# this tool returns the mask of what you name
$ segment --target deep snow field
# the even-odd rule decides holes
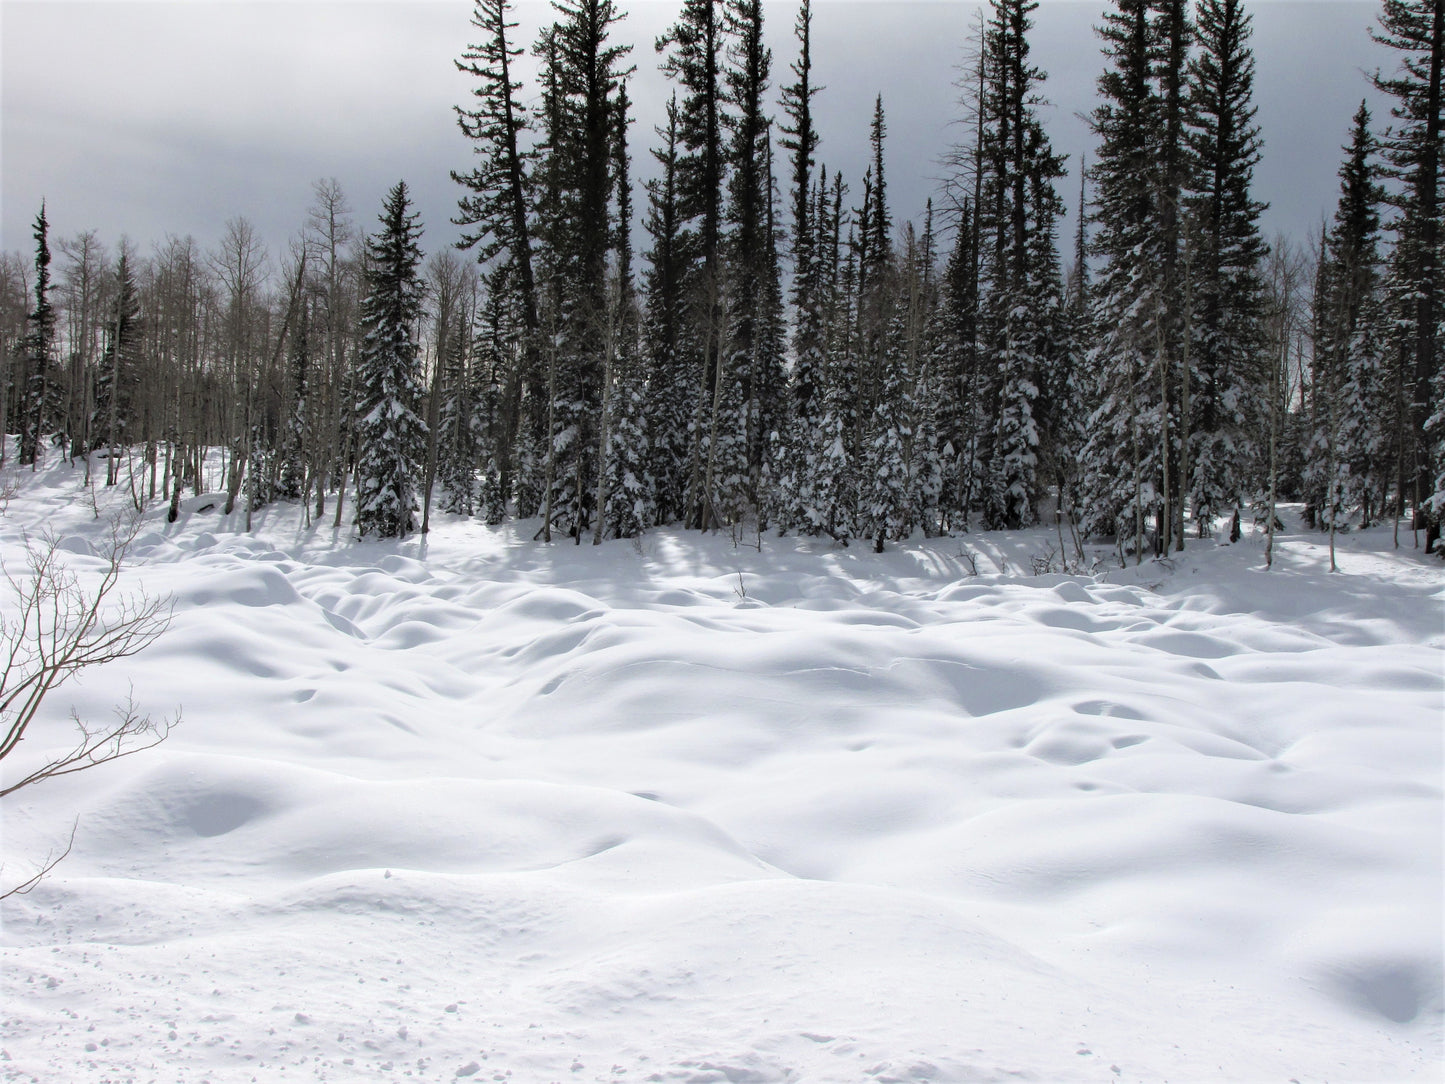
[[[69,708],[98,719],[123,697],[184,720],[156,750],[14,794],[3,803],[3,887],[20,881],[78,825],[72,854],[29,894],[4,901],[0,1071],[8,1082],[447,1081],[576,1082],[1347,1081],[1442,1079],[1442,720],[1445,716],[1445,570],[1384,529],[1341,537],[1340,574],[1328,573],[1326,542],[1289,510],[1270,573],[1256,534],[1233,546],[1194,541],[1178,560],[1083,576],[1033,575],[1031,560],[1054,540],[1046,530],[916,541],[880,555],[823,541],[665,531],[598,547],[532,543],[536,522],[496,529],[443,516],[426,539],[364,544],[278,505],[245,524],[191,498],[176,525],[148,508],[123,583],[174,596],[174,623],[153,647],[57,692],[3,777],[70,742]],[[0,558],[19,570],[23,533],[56,532],[72,570],[91,577],[106,521],[96,519],[76,468],[58,464],[21,482],[0,519]],[[101,495],[102,511],[129,503],[125,486]]]

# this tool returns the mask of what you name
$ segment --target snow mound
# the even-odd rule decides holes
[[[124,581],[175,599],[172,629],[144,655],[89,674],[47,708],[18,761],[67,746],[67,709],[102,715],[131,688],[146,709],[184,711],[163,747],[5,800],[7,879],[76,833],[73,853],[35,891],[4,901],[6,1079],[670,1081],[1385,1080],[1438,1077],[1441,1064],[1441,616],[1445,585],[1437,565],[1389,548],[1387,531],[1350,535],[1335,576],[1313,536],[1279,538],[1277,569],[1260,572],[1260,543],[1195,543],[1177,560],[1088,578],[1016,575],[1046,543],[1031,532],[970,539],[976,576],[957,539],[919,540],[881,555],[788,538],[741,548],[725,537],[666,531],[603,547],[531,544],[533,524],[493,530],[446,517],[427,539],[357,543],[285,505],[258,513],[254,534],[202,497],[185,502],[175,525],[148,511]],[[28,479],[0,525],[0,557],[16,568],[23,534],[50,524],[77,570],[95,569],[104,533],[65,467]]]

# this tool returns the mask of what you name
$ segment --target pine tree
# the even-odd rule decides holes
[[[903,310],[895,309],[885,333],[885,353],[880,382],[868,429],[868,440],[860,510],[863,531],[874,540],[875,552],[883,552],[885,541],[905,539],[909,534],[914,503],[909,468],[909,449],[913,436],[910,420],[912,403],[907,393],[906,331]]]
[[[648,213],[644,224],[652,242],[644,275],[646,380],[644,413],[647,449],[647,474],[653,483],[657,521],[665,523],[684,519],[687,481],[688,431],[692,389],[687,368],[685,278],[687,267],[687,250],[692,238],[683,225],[678,186],[679,154],[679,118],[675,93],[667,105],[667,124],[657,132],[664,139],[662,148],[651,151],[661,168],[661,175],[648,182]]]
[[[1189,69],[1190,111],[1187,140],[1197,181],[1189,206],[1197,224],[1198,245],[1191,262],[1193,308],[1190,375],[1191,431],[1189,494],[1202,538],[1214,516],[1232,513],[1236,531],[1242,498],[1249,481],[1255,436],[1265,428],[1258,408],[1265,400],[1264,286],[1260,266],[1266,250],[1257,223],[1265,205],[1251,197],[1251,182],[1261,145],[1252,99],[1254,62],[1249,44],[1251,21],[1240,0],[1201,0],[1198,13],[1199,52]]]
[[[1390,415],[1380,311],[1378,235],[1381,192],[1374,161],[1377,146],[1370,130],[1370,115],[1363,101],[1354,121],[1344,163],[1340,169],[1341,193],[1335,216],[1322,242],[1314,299],[1314,343],[1311,383],[1312,425],[1302,478],[1308,512],[1319,526],[1334,528],[1348,508],[1356,506],[1368,526],[1387,442],[1382,428]]]
[[[1442,314],[1441,285],[1442,208],[1440,190],[1442,127],[1442,67],[1445,63],[1445,0],[1384,0],[1374,40],[1400,53],[1400,63],[1393,76],[1374,75],[1375,86],[1395,98],[1393,125],[1382,140],[1388,175],[1400,182],[1391,279],[1395,323],[1395,345],[1401,364],[1399,381],[1408,400],[1410,433],[1402,463],[1402,498],[1413,501],[1417,523],[1427,528],[1427,552],[1440,534],[1440,510],[1445,507],[1445,391],[1440,347]]]
[[[512,63],[523,51],[509,43],[507,34],[518,25],[510,20],[511,0],[476,0],[471,24],[486,35],[481,45],[470,45],[456,65],[457,69],[478,79],[473,92],[478,107],[471,110],[455,107],[459,125],[482,162],[468,173],[451,172],[452,178],[471,192],[459,200],[459,216],[453,221],[466,229],[458,247],[476,249],[479,262],[486,264],[502,253],[511,261],[525,332],[534,335],[538,325],[528,201],[529,192],[528,157],[520,141],[531,127],[527,109],[515,96],[523,85],[512,78]]]
[[[468,362],[473,346],[463,314],[458,313],[445,342],[445,348],[436,361],[441,366],[440,401],[438,405],[437,450],[437,478],[441,488],[440,506],[446,512],[473,517],[480,507],[477,469],[481,456],[482,419],[478,417],[475,386]],[[487,405],[496,410],[497,386],[485,386],[484,394],[490,393],[494,401]],[[500,478],[493,475],[496,487],[500,491]]]
[[[63,423],[63,402],[54,363],[56,316],[50,298],[50,254],[45,206],[43,202],[35,221],[33,235],[36,243],[34,305],[26,319],[26,333],[20,349],[28,371],[21,411],[19,462],[23,466],[37,463],[43,438]]]
[[[514,62],[523,52],[508,37],[518,24],[510,20],[512,0],[476,0],[471,24],[484,34],[482,43],[470,45],[456,68],[476,79],[474,110],[457,108],[458,123],[481,161],[472,171],[451,176],[471,193],[459,201],[459,215],[452,221],[466,228],[458,247],[475,249],[480,264],[498,261],[509,270],[497,281],[515,298],[520,348],[514,391],[507,401],[506,442],[494,449],[494,482],[503,505],[514,486],[518,492],[517,511],[520,516],[534,515],[541,501],[541,465],[547,455],[547,391],[540,339],[540,301],[534,266],[534,225],[531,219],[535,155],[523,142],[533,128],[530,113],[517,95],[523,85],[514,78]]]
[[[727,53],[722,0],[686,0],[677,22],[655,42],[658,54],[667,53],[661,69],[684,93],[678,108],[678,121],[677,204],[681,220],[692,235],[680,254],[682,290],[687,308],[679,343],[682,366],[692,377],[687,461],[686,520],[689,526],[702,527],[714,513],[704,491],[715,410],[718,400],[723,328],[722,296],[725,157],[725,96],[720,63]]]
[[[400,182],[389,191],[381,217],[382,231],[367,239],[367,293],[361,307],[363,341],[358,366],[357,438],[358,450],[356,519],[361,536],[402,538],[416,528],[416,489],[426,444],[426,425],[418,412],[423,392],[418,366],[418,348],[415,336],[422,309],[423,288],[418,269],[422,257],[418,243],[422,230],[411,208],[406,183]]]
[[[779,529],[795,528],[815,533],[820,528],[818,515],[811,515],[811,466],[815,461],[814,443],[823,406],[824,352],[826,329],[822,308],[824,259],[819,247],[818,222],[825,217],[826,168],[820,185],[813,184],[812,171],[819,137],[812,119],[812,100],[822,89],[812,82],[811,32],[812,24],[811,0],[802,0],[795,20],[794,31],[800,54],[790,67],[796,79],[781,90],[784,115],[782,147],[791,153],[792,255],[793,363],[779,449],[775,501]]]
[[[616,211],[614,280],[607,349],[608,363],[605,378],[602,459],[599,470],[598,515],[593,544],[598,544],[609,531],[614,538],[635,537],[652,522],[652,484],[646,473],[647,450],[643,422],[644,401],[640,349],[640,316],[632,269],[632,242],[631,165],[627,141],[631,105],[624,82],[618,89],[612,146]]]
[[[911,434],[907,445],[911,527],[923,529],[926,538],[938,534],[942,517],[942,464],[938,441],[936,417],[940,393],[933,368],[937,353],[935,337],[938,327],[935,317],[939,304],[935,259],[934,211],[932,198],[926,201],[923,232],[917,237],[910,222],[906,227],[903,265],[907,271],[902,287],[905,321],[907,370],[904,401]]]
[[[123,246],[116,264],[116,290],[105,325],[105,346],[95,381],[94,407],[89,428],[92,438],[92,450],[104,447],[111,450],[111,464],[107,472],[107,485],[114,485],[118,481],[114,465],[117,453],[127,442],[133,429],[133,401],[139,382],[141,335],[139,299],[129,251]]]
[[[555,526],[580,542],[594,515],[603,438],[603,405],[608,347],[613,308],[609,295],[608,258],[616,237],[610,212],[613,178],[615,95],[628,73],[620,66],[630,47],[608,43],[612,27],[621,18],[612,0],[565,0],[555,6],[560,17],[548,34],[546,169],[555,201],[547,228],[552,315],[550,400],[551,466],[547,502],[548,532]]]
[[[995,423],[987,454],[986,524],[990,526],[1016,528],[1033,523],[1040,435],[1038,419],[1040,388],[1059,351],[1057,344],[1061,287],[1055,241],[1062,206],[1052,182],[1063,174],[1062,161],[1053,151],[1037,115],[1044,72],[1029,63],[1028,36],[1036,3],[1027,0],[994,0],[983,40],[984,58],[981,235],[980,255],[983,296],[980,335],[989,367],[987,393]]]
[[[763,112],[772,54],[763,44],[762,0],[726,0],[723,25],[732,43],[723,80],[727,103],[733,107],[725,119],[730,135],[726,148],[728,171],[726,217],[725,324],[707,424],[707,452],[701,499],[725,519],[735,520],[747,506],[757,507],[757,488],[762,474],[765,447],[760,399],[771,359],[764,358],[768,279],[770,178],[766,167],[768,119]]]
[[[1081,522],[1086,535],[1113,535],[1142,561],[1146,517],[1161,513],[1168,403],[1162,393],[1168,382],[1160,380],[1160,322],[1163,315],[1157,172],[1162,131],[1160,102],[1152,84],[1158,52],[1148,0],[1118,0],[1099,28],[1108,65],[1097,83],[1101,100],[1090,119],[1098,141],[1092,173],[1094,197],[1094,251],[1100,258],[1099,273],[1093,286],[1093,324],[1097,332],[1089,365],[1093,375],[1088,439],[1082,455]]]
[[[527,413],[519,402],[524,394],[525,375],[521,368],[523,328],[520,300],[512,286],[511,264],[502,264],[486,277],[486,298],[477,310],[475,331],[469,343],[465,394],[461,397],[455,412],[469,415],[469,424],[454,437],[459,448],[471,447],[471,462],[483,468],[478,500],[487,524],[496,525],[505,519],[509,497],[515,492],[517,514],[524,518],[534,514],[541,502],[541,471],[535,442],[518,440],[518,429],[527,423]],[[459,495],[473,478],[458,477],[454,489]]]
[[[295,324],[288,339],[288,395],[285,426],[281,441],[279,471],[276,494],[280,498],[294,500],[302,498],[305,492],[312,449],[311,352],[311,302],[305,298],[298,309]]]
[[[813,271],[814,230],[810,211],[816,199],[812,179],[812,169],[819,139],[812,117],[812,100],[823,88],[812,83],[811,33],[812,21],[811,0],[802,0],[796,17],[794,31],[800,50],[798,59],[790,66],[796,80],[782,88],[782,106],[787,119],[782,128],[781,146],[792,154],[791,182],[792,202],[792,254],[794,270],[793,306],[800,311],[815,303],[817,284]]]
[[[1079,463],[1085,442],[1088,393],[1084,355],[1091,338],[1087,228],[1086,172],[1082,167],[1073,262],[1057,324],[1058,332],[1057,353],[1045,377],[1042,461],[1055,484],[1057,524],[1061,533],[1065,522],[1076,525],[1075,491],[1079,478]]]
[[[888,127],[880,94],[870,123],[870,163],[863,181],[863,205],[858,212],[858,228],[856,238],[857,280],[856,325],[857,357],[855,418],[852,431],[856,453],[862,453],[870,439],[869,420],[884,381],[888,348],[888,331],[896,298],[898,270],[893,261],[892,215],[887,202],[886,163],[884,149]]]

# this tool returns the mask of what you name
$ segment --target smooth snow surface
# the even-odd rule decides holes
[[[24,878],[80,817],[73,853],[36,890],[3,904],[3,1070],[6,1080],[54,1082],[408,1080],[747,1082],[1440,1080],[1442,1073],[1442,568],[1379,530],[1344,537],[1337,575],[1319,534],[1283,535],[1270,573],[1255,535],[1234,546],[1194,541],[1177,561],[1077,577],[1029,573],[1054,536],[1042,531],[917,541],[878,555],[821,541],[662,532],[597,547],[532,543],[536,522],[496,530],[445,517],[426,540],[361,544],[282,505],[257,514],[254,530],[193,498],[175,525],[148,509],[124,584],[174,595],[174,625],[151,649],[59,692],[5,775],[69,741],[68,709],[99,718],[124,696],[184,720],[160,748],[5,800],[4,884]],[[24,476],[0,523],[0,557],[18,569],[22,532],[57,531],[72,569],[89,576],[102,534],[76,467]]]

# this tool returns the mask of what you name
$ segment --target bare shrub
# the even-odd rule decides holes
[[[49,694],[85,670],[134,655],[153,643],[170,626],[171,601],[140,590],[117,592],[126,555],[138,532],[139,518],[112,522],[109,538],[99,553],[104,565],[98,582],[86,584],[63,562],[59,540],[52,535],[26,545],[25,571],[3,569],[3,589],[8,596],[0,623],[0,647],[5,653],[0,677],[0,762],[17,750]],[[106,722],[94,722],[70,713],[79,736],[71,748],[25,771],[19,779],[0,783],[0,798],[42,781],[82,771],[150,748],[164,739],[180,718],[157,720],[139,710],[129,695]],[[69,852],[69,845],[60,856],[48,856],[38,875],[0,894],[0,898],[29,890]]]

